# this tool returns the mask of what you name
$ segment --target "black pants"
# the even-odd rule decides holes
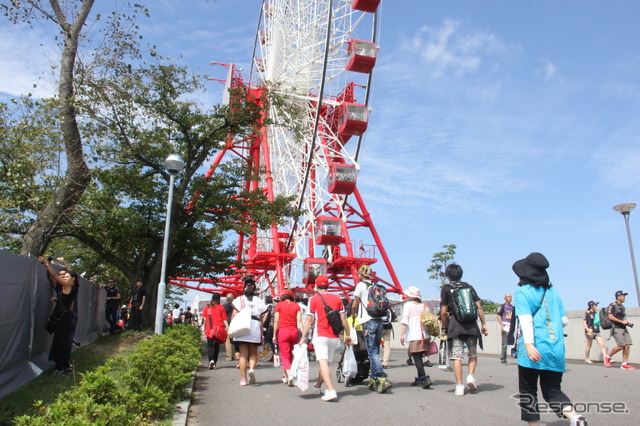
[[[131,319],[132,327],[133,331],[140,331],[141,329],[141,311],[139,306],[138,306],[133,305],[131,311]]]
[[[105,317],[110,327],[110,333],[114,333],[118,330],[117,319],[117,313],[118,307],[116,306],[111,307],[107,305],[105,308]]]
[[[519,385],[519,405],[521,409],[521,420],[529,422],[540,420],[540,412],[537,397],[537,388],[538,378],[540,381],[540,386],[543,398],[548,403],[550,408],[561,418],[563,409],[568,406],[572,407],[571,400],[561,391],[561,385],[563,373],[554,371],[533,369],[518,365]]]
[[[414,362],[417,371],[418,377],[423,377],[426,375],[425,370],[423,359],[423,352],[418,352],[420,353],[412,353],[411,356]]]
[[[217,342],[212,339],[208,338],[207,339],[207,345],[208,357],[209,361],[213,361],[217,364],[218,359],[220,343]]]

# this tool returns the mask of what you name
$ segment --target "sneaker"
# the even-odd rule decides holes
[[[631,370],[635,370],[637,368],[633,366],[626,363],[623,363],[620,368],[623,369]]]
[[[248,384],[247,380],[245,379],[241,379],[240,382],[240,386],[247,386]]]
[[[291,377],[290,376],[287,380],[287,384],[289,387],[293,387],[294,385],[294,379]]]
[[[378,394],[382,394],[387,392],[393,385],[386,379],[381,379],[380,381],[379,379],[379,384],[376,390]]]
[[[72,373],[74,370],[72,366],[68,367],[64,370],[64,372],[65,374]]]
[[[409,385],[413,386],[417,386],[421,384],[421,378],[419,377],[415,377],[414,381]]]
[[[256,383],[255,372],[254,370],[249,370],[248,374],[249,376],[249,384],[254,384]]]
[[[322,386],[318,387],[316,385],[312,386],[313,395],[319,395],[323,394],[323,392],[321,387]]]
[[[570,424],[572,426],[588,426],[588,424],[584,416],[580,415],[576,415],[572,417]]]
[[[464,396],[465,392],[465,386],[462,384],[457,384],[455,390],[455,395],[458,396]]]
[[[54,370],[54,372],[50,375],[54,377],[58,376],[62,376],[65,375],[65,371],[63,370]]]
[[[589,364],[593,364],[593,362],[589,359],[585,359],[585,363]]]
[[[209,365],[209,369],[211,370],[215,369],[215,363],[214,361],[210,361]]]
[[[425,389],[429,388],[433,383],[433,382],[429,376],[427,375],[422,379],[421,384],[422,388]]]
[[[604,356],[604,365],[607,367],[611,367],[611,360],[610,356],[606,356],[605,358]]]
[[[334,390],[327,390],[324,394],[321,399],[326,402],[337,399],[337,392]]]
[[[431,367],[434,365],[428,360],[427,359],[424,363],[424,366],[427,367]]]
[[[505,365],[509,364],[508,363],[506,359],[501,359],[501,364]]]
[[[469,389],[469,391],[473,392],[477,390],[476,380],[475,379],[472,375],[468,375],[467,378],[467,386]]]
[[[368,388],[369,390],[373,391],[377,389],[379,384],[378,379],[372,378],[369,379]]]

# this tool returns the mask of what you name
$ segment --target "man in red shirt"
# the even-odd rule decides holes
[[[325,311],[325,303],[330,308],[340,311],[340,316],[344,329],[348,331],[348,326],[344,312],[342,301],[339,296],[327,292],[329,283],[327,277],[323,275],[316,278],[315,288],[316,294],[310,299],[308,314],[304,322],[300,344],[302,346],[305,342],[305,337],[315,318],[313,338],[313,343],[316,357],[320,369],[317,383],[312,388],[314,393],[318,395],[322,393],[321,389],[323,382],[327,388],[322,399],[325,402],[337,399],[337,394],[331,382],[331,375],[329,364],[333,359],[334,354],[339,342],[339,336],[335,334],[329,323]],[[344,340],[347,345],[351,345],[351,339],[348,335]]]

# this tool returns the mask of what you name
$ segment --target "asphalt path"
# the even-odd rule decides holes
[[[331,365],[334,385],[338,393],[338,401],[324,402],[309,389],[303,393],[296,387],[287,387],[281,380],[281,369],[263,363],[256,370],[257,384],[239,387],[240,374],[233,361],[224,361],[224,347],[216,370],[209,370],[206,357],[202,359],[196,375],[193,395],[188,417],[188,425],[269,425],[292,424],[317,425],[395,425],[424,424],[447,425],[522,425],[519,408],[513,396],[517,391],[517,364],[511,358],[508,365],[501,365],[497,356],[479,355],[477,373],[478,392],[458,396],[454,395],[455,381],[452,371],[439,370],[436,366],[426,369],[434,383],[431,389],[425,390],[410,386],[416,374],[415,367],[406,364],[406,351],[392,350],[390,367],[386,371],[394,387],[385,394],[378,394],[368,390],[365,384],[349,387],[335,381],[335,371],[340,352]],[[562,385],[563,390],[585,415],[590,425],[636,425],[640,423],[640,370],[620,370],[618,362],[608,369],[601,363],[587,364],[583,362],[569,361]],[[558,419],[554,414],[542,414],[541,425],[568,425],[570,421]],[[310,364],[310,386],[314,383],[318,373],[318,364],[313,360]],[[610,414],[617,410],[626,413]],[[468,371],[465,364],[464,377]]]

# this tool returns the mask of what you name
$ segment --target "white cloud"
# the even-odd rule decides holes
[[[0,31],[0,92],[5,93],[13,97],[30,93],[38,97],[46,97],[55,94],[55,85],[50,73],[53,64],[57,63],[56,47],[51,45],[51,41],[42,37],[33,30],[25,26],[1,26]]]
[[[481,32],[474,33],[462,31],[460,22],[449,19],[445,19],[441,27],[423,26],[409,41],[405,41],[404,47],[417,51],[423,63],[427,64],[432,74],[438,76],[450,73],[461,76],[478,70],[486,59],[487,55],[502,54],[505,50],[504,45],[500,39],[493,34]]]
[[[557,66],[554,64],[550,62],[548,62],[545,67],[545,76],[546,80],[548,80],[555,76],[557,70]]]

